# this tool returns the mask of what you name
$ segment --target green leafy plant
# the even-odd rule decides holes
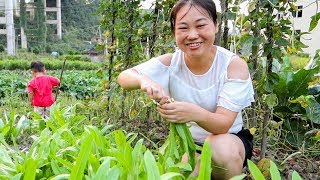
[[[264,175],[261,172],[257,166],[250,160],[248,160],[248,166],[252,177],[256,180],[264,180],[266,179]],[[269,171],[271,180],[281,180],[282,178],[278,169],[276,165],[273,161],[270,160],[270,166]],[[302,180],[302,179],[299,174],[295,171],[294,171],[291,178],[293,180]]]

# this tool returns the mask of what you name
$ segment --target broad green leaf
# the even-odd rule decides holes
[[[313,96],[311,99],[310,97],[310,101],[311,103],[306,109],[307,116],[313,123],[320,124],[320,105],[314,98]]]
[[[21,173],[17,174],[14,176],[9,179],[11,180],[20,180],[23,174],[24,173]],[[1,176],[0,178],[1,180]]]
[[[205,142],[202,151],[201,156],[200,169],[199,173],[198,180],[209,179],[211,179],[211,173],[212,169],[211,165],[212,151],[210,144],[206,141]]]
[[[120,175],[120,169],[116,166],[115,166],[111,168],[106,175],[107,179],[106,177],[106,180],[118,180]]]
[[[59,162],[60,163],[65,167],[71,170],[74,166],[72,163],[60,157],[55,157],[55,160],[56,158]]]
[[[320,17],[320,12],[316,13],[315,15],[311,16],[311,20],[310,24],[309,31],[312,31],[318,24]]]
[[[150,151],[148,150],[147,150],[144,155],[144,162],[146,171],[148,178],[148,180],[160,180],[160,173],[158,168],[154,157]]]
[[[286,39],[282,38],[278,38],[275,40],[275,44],[279,46],[286,46],[290,45],[290,44]]]
[[[278,74],[273,72],[268,76],[267,76],[266,80],[264,84],[264,89],[268,92],[272,92],[274,88],[274,86],[276,86],[279,82],[280,78]]]
[[[314,97],[310,95],[304,96],[306,95],[302,95],[298,97],[298,98],[290,100],[287,100],[291,103],[300,103],[300,105],[304,108],[306,108],[311,105],[311,99]]]
[[[300,96],[300,95],[304,95],[308,93],[307,87],[308,89],[308,83],[311,82],[313,77],[314,77],[315,73],[317,73],[319,72],[317,68],[313,69],[301,69],[294,73],[292,77],[293,79],[288,84],[288,88],[290,91],[290,95],[287,95],[292,98],[296,98]]]
[[[38,163],[37,161],[31,158],[27,159],[24,165],[24,169],[25,171],[24,176],[24,180],[29,180],[33,179],[31,180],[35,179],[36,175],[36,171]]]
[[[51,168],[52,170],[55,175],[62,174],[62,170],[61,172],[60,168],[57,163],[56,160],[52,159],[50,163],[51,164]]]
[[[292,180],[302,180],[301,176],[295,171],[292,173]]]
[[[143,149],[143,139],[140,139],[135,145],[133,150],[132,151],[132,169],[130,173],[131,174],[134,176],[138,176],[140,172],[140,168],[139,167],[141,163],[142,163],[144,150]]]
[[[64,124],[65,126],[66,120],[65,122],[65,117],[63,116],[62,111],[60,111],[56,108],[54,108],[53,115],[55,122],[59,125],[58,128],[63,126]],[[50,116],[50,120],[51,118],[52,116]]]
[[[95,177],[91,179],[96,180],[105,179],[107,178],[107,174],[110,170],[110,165],[111,161],[115,160],[115,158],[110,157],[106,157],[104,161],[101,165],[97,171],[95,176],[93,176]]]
[[[189,160],[188,160],[189,162],[192,166],[193,168],[195,165],[195,154],[194,156],[195,150],[195,145],[194,143],[192,137],[190,137],[188,135],[189,128],[185,125],[187,124],[175,124],[175,127],[180,138],[181,138],[180,145],[182,144],[184,148],[184,151],[188,154]],[[190,141],[190,138],[192,139],[192,141]]]
[[[0,164],[6,165],[12,168],[16,167],[15,166],[15,165],[12,161],[8,152],[5,148],[5,147],[1,145],[0,148]]]
[[[48,149],[50,143],[50,139],[52,135],[52,132],[48,129],[43,129],[45,130],[41,131],[40,137],[36,138],[34,142],[31,146],[28,152],[27,151],[27,156],[30,157],[34,157],[32,158],[37,159],[41,157],[43,152],[39,152],[39,145],[42,149],[42,150],[47,152],[49,151],[49,147]]]
[[[95,143],[97,147],[103,147],[105,144],[105,140],[106,142],[105,138],[98,129],[97,127],[93,126],[88,126],[88,128],[92,137],[93,137],[94,143]]]
[[[95,155],[91,153],[89,159],[88,158],[89,163],[92,168],[93,171],[96,172],[100,166],[100,162],[97,158],[98,155]]]
[[[177,167],[180,169],[182,169],[188,171],[192,171],[193,170],[190,164],[189,163],[179,162],[176,164],[172,166]]]
[[[247,33],[245,34],[243,34],[240,38],[240,42],[239,43],[243,46],[247,45],[248,44],[252,44],[254,39],[255,38],[251,35]]]
[[[11,130],[10,125],[6,125],[2,128],[1,132],[3,135],[7,135],[7,133]]]
[[[27,117],[23,115],[24,116],[21,116],[16,126],[16,127],[19,132],[22,128],[22,130],[27,128],[28,127],[30,123],[29,119],[25,118]]]
[[[282,179],[279,171],[278,170],[277,166],[276,165],[273,161],[270,161],[270,169],[271,179],[274,180],[280,180]]]
[[[268,94],[263,97],[265,98],[263,98],[265,103],[267,104],[270,109],[274,108],[278,103],[277,95],[275,94]]]
[[[92,138],[90,135],[86,135],[86,136],[82,142],[79,154],[76,160],[75,165],[72,169],[70,176],[70,180],[77,180],[82,179],[82,178],[84,174],[84,170],[88,160],[89,156],[89,155],[91,152],[93,143]]]
[[[50,147],[49,149],[51,142],[51,136],[47,133],[51,133],[50,132],[46,132],[42,134],[41,135],[32,145],[36,149],[31,148],[30,148],[30,152],[28,152],[28,156],[29,156],[35,159],[47,159],[50,153]],[[31,150],[32,149],[32,152]]]
[[[242,175],[235,176],[228,180],[242,180],[248,175],[244,174],[240,174]]]
[[[160,179],[163,180],[171,180],[177,177],[181,177],[181,179],[185,179],[183,175],[179,173],[173,172],[169,172],[167,173],[166,173],[160,176]]]
[[[256,165],[250,160],[246,161],[248,162],[248,166],[251,174],[255,180],[265,180],[264,176],[263,175]]]
[[[118,148],[124,148],[125,145],[127,141],[126,138],[125,134],[122,132],[124,131],[118,130],[115,131],[111,134],[113,134]]]
[[[70,174],[61,174],[56,176],[55,176],[49,179],[50,180],[68,180],[70,176]]]
[[[135,145],[132,152],[132,158],[133,162],[137,162],[143,155],[142,152],[143,154],[142,150],[143,144],[143,139],[140,139]]]

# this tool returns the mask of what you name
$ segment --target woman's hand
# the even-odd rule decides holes
[[[145,92],[147,93],[148,97],[154,100],[160,104],[164,104],[169,98],[169,97],[165,92],[163,88],[157,83],[153,81],[146,77],[142,77],[140,80],[140,89]]]
[[[205,110],[198,106],[194,104],[186,102],[182,102],[174,101],[176,102],[166,103],[161,105],[157,107],[157,109],[161,116],[167,120],[167,121],[175,123],[184,123],[192,121],[199,121],[197,120],[201,119],[201,114],[205,113]]]

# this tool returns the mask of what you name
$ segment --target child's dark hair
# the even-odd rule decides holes
[[[43,63],[40,61],[33,61],[32,60],[31,65],[30,67],[31,71],[36,72],[44,72],[45,71],[45,67],[44,63]]]
[[[214,0],[179,0],[172,9],[171,11],[170,20],[171,30],[173,34],[175,31],[175,26],[176,16],[179,11],[183,6],[188,5],[191,7],[195,7],[200,11],[202,11],[197,8],[198,7],[202,8],[205,12],[202,13],[204,13],[206,12],[214,23],[215,24],[217,24],[217,13],[215,3],[212,1]]]

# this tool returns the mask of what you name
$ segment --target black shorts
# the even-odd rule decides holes
[[[250,159],[251,159],[253,150],[253,136],[248,129],[243,129],[237,133],[231,133],[233,134],[240,138],[240,139],[243,143],[245,148],[245,159],[243,165],[244,168],[247,164],[247,160]],[[198,150],[197,148],[196,152],[200,154],[201,154],[201,150]],[[195,144],[202,146],[204,146],[197,143]]]
[[[238,134],[232,133],[235,135],[240,138],[240,139],[243,143],[245,148],[245,160],[243,164],[243,166],[244,168],[247,164],[247,160],[250,159],[251,159],[253,150],[253,136],[248,129],[242,129],[242,130],[237,133]]]

